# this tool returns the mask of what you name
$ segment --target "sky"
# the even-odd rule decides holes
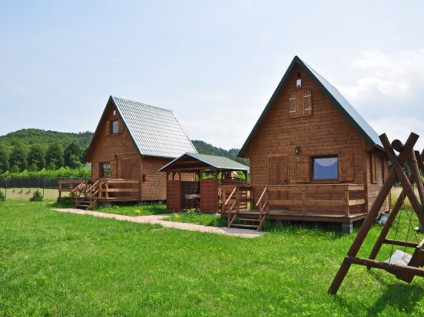
[[[386,133],[391,141],[397,137],[404,142],[411,131],[422,135],[415,149],[424,149],[424,25],[422,17],[424,1],[303,1],[234,0],[194,1],[78,1],[12,1],[0,0],[0,136],[26,127],[66,132],[94,131],[110,95],[173,110],[190,139],[201,140],[226,149],[241,148],[293,58],[297,55],[336,87],[379,134]]]

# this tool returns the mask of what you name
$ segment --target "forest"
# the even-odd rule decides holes
[[[39,129],[23,129],[0,136],[0,176],[6,177],[49,176],[63,176],[88,177],[90,172],[88,167],[86,166],[85,155],[94,133],[89,131],[76,133],[71,133],[52,131],[47,131]],[[193,143],[199,153],[204,154],[224,156],[242,163],[248,165],[248,160],[237,157],[238,149],[233,149],[227,150],[219,148],[200,140],[194,140]]]

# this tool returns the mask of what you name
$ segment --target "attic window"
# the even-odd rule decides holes
[[[302,86],[301,74],[299,71],[297,74],[296,85],[296,87],[299,88]]]
[[[114,134],[118,134],[119,132],[119,121],[117,120],[113,120],[111,123],[111,133]]]
[[[117,110],[113,110],[113,116],[115,116],[117,112],[115,111]]]

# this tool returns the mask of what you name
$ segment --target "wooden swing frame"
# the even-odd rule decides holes
[[[388,176],[374,202],[358,233],[340,267],[328,291],[331,294],[336,294],[346,275],[351,265],[356,264],[367,266],[369,268],[374,268],[383,269],[395,275],[400,279],[409,283],[413,280],[414,276],[420,276],[424,277],[424,270],[422,267],[424,263],[424,240],[418,243],[387,239],[387,235],[403,204],[404,197],[408,197],[421,225],[424,226],[424,213],[423,209],[424,201],[424,188],[423,181],[420,174],[420,170],[424,173],[424,149],[421,154],[413,149],[419,137],[416,133],[411,133],[404,146],[399,140],[394,140],[391,144],[385,134],[379,135],[385,151],[393,167]],[[399,180],[402,186],[402,191],[389,216],[368,258],[359,258],[357,255],[381,208],[396,180]],[[387,244],[415,248],[413,255],[407,266],[377,261],[376,258],[383,244]],[[401,166],[406,163],[411,171],[411,176],[408,178]],[[414,182],[417,186],[419,198],[415,194],[413,186]],[[394,149],[400,153],[398,156],[395,154]]]

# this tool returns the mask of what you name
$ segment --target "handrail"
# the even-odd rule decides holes
[[[256,202],[256,206],[257,208],[260,204],[264,196],[268,190],[268,187],[266,186],[263,191],[257,203]]]
[[[236,191],[237,189],[237,187],[234,187],[234,188],[229,196],[226,201],[224,205],[226,206]]]
[[[92,190],[92,188],[97,186],[97,185],[100,181],[100,179],[98,180],[94,183],[93,184],[93,185],[88,188],[85,192],[86,193],[87,193]]]

